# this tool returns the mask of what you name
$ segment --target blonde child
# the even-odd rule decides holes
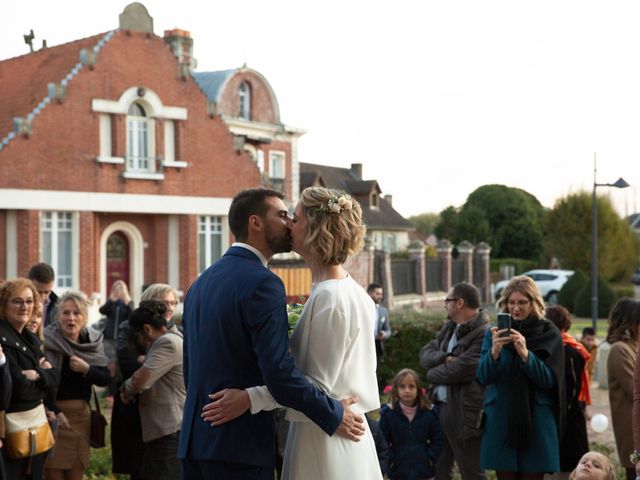
[[[403,369],[395,376],[392,386],[390,403],[382,408],[379,426],[390,448],[390,454],[388,476],[389,480],[420,480],[433,478],[435,474],[435,466],[443,448],[444,438],[437,416],[431,409],[431,405],[424,392],[421,381],[417,373],[411,369]]]
[[[572,480],[615,480],[613,468],[608,458],[599,452],[591,451],[583,455],[575,469],[571,473],[569,477]]]

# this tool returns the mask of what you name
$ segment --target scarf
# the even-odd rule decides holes
[[[64,336],[57,323],[46,327],[44,332],[45,342],[45,354],[54,367],[59,371],[62,366],[62,360],[64,356],[78,356],[91,366],[106,367],[108,361],[105,355],[102,341],[103,337],[102,333],[92,329],[83,328],[81,332],[78,340],[85,339],[89,341],[82,343],[76,342]]]
[[[402,402],[398,401],[398,403],[402,412],[407,418],[411,423],[413,419],[414,419],[417,411],[417,405],[412,407],[404,405]]]
[[[554,392],[557,398],[555,407],[559,432],[563,432],[564,418],[564,409],[560,407],[564,404],[564,356],[560,331],[549,320],[530,317],[524,320],[512,322],[512,327],[521,333],[525,337],[527,349],[547,365],[552,371],[555,378]],[[513,345],[505,346],[512,354],[509,369],[508,393],[509,397],[508,427],[505,445],[510,448],[521,449],[528,446],[533,436],[533,407],[536,387],[527,376],[523,368],[523,364]]]
[[[581,389],[579,395],[578,400],[583,402],[587,405],[591,405],[590,388],[590,384],[589,377],[586,366],[591,356],[584,346],[573,337],[566,332],[561,332],[563,343],[563,345],[571,347],[579,353],[585,362],[585,366],[582,370],[581,377]]]

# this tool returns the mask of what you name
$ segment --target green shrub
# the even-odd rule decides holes
[[[391,312],[390,319],[393,335],[385,343],[385,354],[382,361],[378,367],[378,378],[381,385],[390,385],[396,373],[403,368],[413,368],[424,381],[424,372],[420,366],[418,356],[421,348],[433,339],[443,324],[445,316],[441,313],[435,314],[430,312],[407,310]]]
[[[615,303],[616,299],[612,290],[608,283],[600,276],[598,276],[598,318],[607,318],[610,310]],[[591,299],[592,295],[591,288],[591,278],[588,281],[578,293],[575,300],[574,309],[575,315],[579,317],[591,317]]]
[[[519,275],[525,272],[540,267],[536,261],[514,258],[508,258],[494,259],[493,257],[490,261],[490,272],[499,272],[502,265],[513,265],[515,268],[515,275]]]
[[[566,282],[562,287],[558,293],[558,304],[565,307],[571,312],[574,312],[575,302],[578,292],[587,284],[588,280],[585,274],[580,271],[576,271]]]
[[[615,285],[611,285],[615,299],[617,300],[624,297],[634,298],[635,294],[634,287],[631,285],[617,284]]]

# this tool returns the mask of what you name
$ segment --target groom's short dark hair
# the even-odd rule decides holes
[[[229,211],[228,218],[230,229],[237,241],[243,241],[247,239],[248,233],[248,220],[251,215],[255,215],[264,216],[267,210],[267,205],[265,200],[270,197],[276,197],[284,200],[284,194],[273,190],[261,188],[244,190],[238,193],[232,201]]]

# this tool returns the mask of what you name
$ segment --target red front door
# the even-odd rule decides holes
[[[129,288],[129,242],[125,235],[120,231],[116,231],[107,238],[106,253],[107,287],[107,295],[110,295],[112,284],[117,280],[123,280],[126,284]]]

